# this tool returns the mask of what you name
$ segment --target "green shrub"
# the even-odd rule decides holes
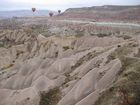
[[[0,44],[0,47],[4,47],[4,44]]]
[[[41,95],[40,104],[38,105],[57,105],[57,104],[61,98],[61,94],[59,88],[57,87],[58,88],[51,89],[48,93],[42,92]]]
[[[100,33],[96,35],[99,37],[103,37],[110,36],[110,34],[104,33]]]
[[[64,51],[65,51],[71,48],[68,46],[63,46]]]

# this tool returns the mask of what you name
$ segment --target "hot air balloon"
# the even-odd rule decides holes
[[[51,18],[53,16],[53,12],[51,12],[49,14]]]
[[[32,8],[32,12],[35,12],[36,10],[36,8]]]
[[[59,15],[61,12],[61,10],[58,10]]]

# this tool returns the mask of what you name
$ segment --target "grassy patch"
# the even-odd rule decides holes
[[[0,44],[0,47],[3,47],[3,44]]]
[[[109,57],[109,61],[114,59],[119,58],[121,60],[122,64],[122,71],[120,72],[118,77],[111,88],[110,88],[103,93],[102,94],[98,101],[94,104],[97,105],[140,105],[140,72],[140,60],[136,59],[137,58],[126,57],[126,55],[130,54],[132,51],[134,46],[133,46],[129,44],[127,45],[122,47],[118,47]]]
[[[59,88],[55,88],[51,90],[47,93],[43,92],[41,94],[40,104],[38,105],[57,105],[57,104],[61,98],[61,94]]]
[[[9,68],[13,66],[15,64],[10,64],[2,68],[0,69],[3,70],[4,70]]]
[[[105,37],[111,36],[113,33],[109,32],[100,32],[98,33],[90,33],[91,37],[92,36]]]
[[[97,36],[100,37],[106,37],[111,35],[111,33],[98,33]]]
[[[66,76],[65,82],[61,85],[67,87],[70,85],[66,84],[72,80],[72,78],[69,73],[68,73],[63,74]]]
[[[122,71],[116,81],[112,87],[103,93],[99,99],[95,104],[96,105],[140,105],[140,60],[139,60],[132,58],[127,58],[127,57],[122,60],[123,66]]]
[[[124,58],[124,56],[125,56],[132,52],[132,47],[130,46],[125,46],[121,47],[122,46],[119,47],[112,53],[108,56],[108,60],[107,63],[110,61],[115,59],[118,58],[121,60],[125,59]]]
[[[85,33],[84,30],[76,30],[75,33],[76,33],[76,37],[79,38],[85,35],[83,34]]]
[[[0,44],[0,47],[4,47],[4,44]]]
[[[84,63],[90,60],[96,56],[96,52],[91,52],[89,53],[78,60],[76,64],[75,65],[70,68],[73,69],[74,69],[78,67]]]
[[[105,49],[103,50],[90,52],[86,55],[79,59],[74,66],[71,67],[72,70],[76,69],[78,67],[88,61],[89,61],[100,54],[105,52],[110,49],[108,48],[109,49]],[[98,61],[96,65],[94,66],[97,66],[97,68],[102,61]]]
[[[68,46],[63,46],[64,51],[65,51],[71,48]]]
[[[117,37],[122,38],[125,40],[131,39],[133,37],[126,35],[121,35]]]

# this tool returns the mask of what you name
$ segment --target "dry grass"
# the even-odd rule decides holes
[[[8,69],[9,68],[13,66],[15,64],[10,64],[6,66],[1,69],[2,70]]]
[[[63,46],[64,51],[65,51],[71,48],[68,46]]]
[[[108,56],[108,61],[106,63],[110,62],[110,61],[115,59],[118,58],[121,60],[125,59],[124,58],[124,56],[126,56],[132,52],[132,47],[127,45],[120,47],[122,46],[118,45],[118,48],[112,53]]]
[[[96,105],[140,105],[140,61],[138,60],[137,59],[124,57],[124,59],[122,59],[123,67],[122,66],[122,71],[115,82],[114,83],[112,87],[103,93],[101,97],[99,99],[95,104]]]
[[[59,87],[55,88],[51,90],[47,93],[43,92],[41,93],[41,97],[39,105],[57,105],[57,104],[61,98],[61,94],[59,88],[57,88]]]

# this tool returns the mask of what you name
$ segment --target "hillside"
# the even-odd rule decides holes
[[[63,20],[54,20],[54,18],[39,17],[14,18],[0,21],[0,105],[139,105],[140,103],[140,59],[140,26],[137,24],[110,24],[109,22],[107,27],[105,23],[92,24],[91,22]]]
[[[58,17],[62,18],[77,19],[86,19],[96,21],[117,21],[130,22],[128,21],[133,22],[139,22],[140,20],[140,7],[139,5],[135,6],[120,6],[110,5],[107,5],[103,6],[97,6],[81,8],[72,8],[68,9],[60,16]]]

